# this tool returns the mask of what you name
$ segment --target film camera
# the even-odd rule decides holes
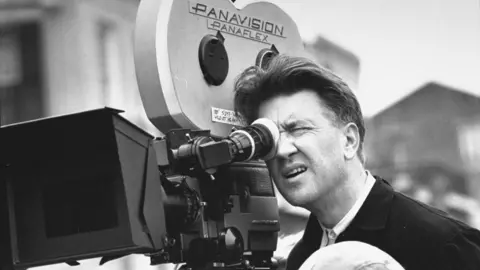
[[[262,159],[267,159],[274,153],[278,131],[273,123],[262,118],[247,127],[233,113],[233,80],[245,68],[252,65],[265,66],[277,53],[302,54],[303,47],[296,25],[281,9],[268,2],[251,3],[242,7],[227,0],[142,0],[139,7],[135,32],[135,63],[139,88],[148,117],[164,136],[155,138],[122,117],[118,110],[107,108],[48,118],[2,127],[0,133],[0,269],[19,269],[64,262],[74,266],[81,259],[101,257],[101,263],[130,254],[144,254],[150,257],[152,264],[184,263],[184,269],[275,269],[272,259],[276,246],[279,227],[277,202],[272,183]]]

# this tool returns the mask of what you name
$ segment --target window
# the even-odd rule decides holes
[[[99,23],[98,30],[98,34],[100,57],[100,75],[101,89],[103,96],[105,106],[116,107],[121,105],[123,91],[122,90],[122,74],[120,52],[120,37],[118,33],[118,30],[114,24],[104,21]]]
[[[31,120],[43,117],[43,90],[42,79],[41,34],[40,27],[38,22],[26,22],[4,25],[0,25],[0,125],[10,124],[23,121]]]

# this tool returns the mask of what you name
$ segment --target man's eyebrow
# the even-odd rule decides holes
[[[306,124],[312,124],[311,121],[306,120],[302,119],[295,119],[291,118],[293,119],[288,119],[281,123],[279,126],[284,129],[290,129],[295,127],[299,125]]]
[[[281,122],[279,121],[277,122],[277,126],[280,128],[286,129],[287,128],[291,128],[291,127],[296,125],[297,120],[292,113],[288,117],[287,116],[285,120]]]

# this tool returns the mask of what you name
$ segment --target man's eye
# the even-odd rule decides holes
[[[295,127],[297,128],[292,128],[290,131],[290,132],[295,133],[302,132],[308,130],[308,128],[304,127]]]

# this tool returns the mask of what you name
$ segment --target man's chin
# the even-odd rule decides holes
[[[300,201],[289,201],[289,204],[287,205],[283,205],[280,211],[291,214],[308,217],[308,216],[310,213],[310,211],[306,209],[306,206],[307,204]]]
[[[297,196],[297,197],[292,198],[289,200],[288,200],[289,202],[293,207],[308,208],[308,205],[311,205],[314,201],[310,198],[306,198],[308,197],[302,198],[301,196]]]
[[[326,195],[317,193],[311,194],[298,194],[292,193],[292,195],[287,198],[287,201],[294,207],[299,207],[307,209],[310,209],[319,203],[322,199],[326,197]]]

